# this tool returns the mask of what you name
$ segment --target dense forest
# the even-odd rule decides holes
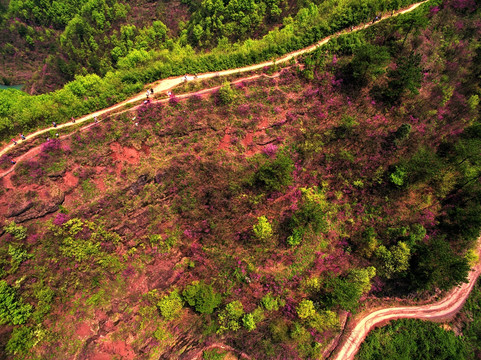
[[[296,62],[259,71],[252,79],[226,82],[207,93],[181,97],[181,88],[170,98],[145,104],[132,111],[106,118],[88,128],[22,144],[0,159],[0,171],[11,169],[10,159],[30,150],[29,156],[17,163],[13,171],[0,179],[0,346],[9,359],[80,358],[171,359],[183,357],[224,358],[216,343],[230,346],[232,355],[243,353],[257,359],[314,359],[327,354],[346,317],[387,296],[406,302],[426,298],[464,282],[470,268],[478,259],[476,243],[481,227],[481,130],[479,101],[481,73],[481,28],[479,2],[472,0],[431,0],[409,13],[374,23],[373,16],[408,4],[401,1],[340,1],[308,2],[258,1],[184,1],[178,4],[154,3],[164,20],[133,17],[131,10],[143,2],[90,1],[85,3],[52,1],[47,8],[34,1],[11,1],[3,9],[3,23],[25,28],[24,42],[30,27],[51,29],[56,38],[51,44],[59,53],[52,61],[61,67],[68,63],[74,80],[54,92],[33,96],[14,90],[0,91],[0,136],[63,120],[103,107],[142,89],[146,82],[171,75],[216,70],[252,63],[309,45],[327,35],[365,20],[374,24],[361,31],[344,33]],[[469,346],[434,325],[404,322],[394,323],[384,334],[399,333],[401,328],[419,334],[419,342],[406,344],[405,353],[424,351],[422,345],[441,338],[435,351],[451,359],[453,352],[470,359],[478,354],[476,304],[469,303],[462,321],[471,341]],[[384,347],[384,335],[373,335],[362,359],[389,358],[377,354],[380,345],[393,354],[403,339]],[[169,24],[168,6],[174,6],[183,22]]]

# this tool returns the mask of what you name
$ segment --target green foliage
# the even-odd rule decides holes
[[[116,245],[120,239],[119,235],[115,233],[106,231],[102,226],[89,221],[84,221],[77,218],[73,218],[59,226],[51,225],[50,229],[55,237],[61,241],[59,248],[61,254],[66,258],[73,259],[77,262],[86,264],[95,262],[103,267],[113,270],[119,266],[118,260],[114,257],[101,250],[101,242]]]
[[[24,227],[20,225],[16,225],[14,221],[11,221],[8,225],[4,226],[4,230],[15,238],[16,240],[21,241],[25,240],[27,236],[27,229]]]
[[[292,246],[293,247],[298,245],[301,244],[304,235],[305,229],[303,228],[295,228],[290,236],[288,236],[287,241],[288,245]]]
[[[203,360],[222,360],[225,358],[226,354],[226,353],[220,350],[216,349],[209,349],[203,351]]]
[[[327,281],[326,288],[327,293],[324,296],[326,304],[331,307],[338,306],[349,311],[354,311],[359,305],[359,300],[361,296],[371,289],[371,285],[370,281],[376,275],[376,269],[372,266],[365,269],[352,269],[348,275],[344,278],[340,277],[332,278]]]
[[[15,246],[11,244],[9,244],[8,253],[11,257],[12,262],[16,264],[21,264],[22,262],[27,260],[33,257],[33,255],[32,254],[28,254],[28,251],[20,246]]]
[[[8,354],[15,355],[19,358],[23,355],[26,355],[29,350],[33,347],[35,343],[34,330],[32,327],[24,326],[14,327],[11,336],[5,347]]]
[[[327,330],[336,330],[339,325],[339,319],[336,313],[332,311],[329,310],[325,311],[316,312],[309,320],[309,326],[315,329],[321,333]]]
[[[393,170],[393,171],[390,172],[389,177],[389,181],[393,184],[399,187],[400,187],[404,186],[407,178],[407,173],[404,167],[400,166],[395,166]]]
[[[254,316],[251,314],[246,314],[242,319],[243,325],[249,332],[256,329],[256,324],[254,320]]]
[[[217,306],[218,307],[221,301],[221,295],[214,292],[214,291],[211,285],[207,285],[202,282],[194,281],[190,286],[189,284],[182,293],[182,295],[185,301],[198,312],[204,314],[211,314]]]
[[[439,324],[419,320],[407,319],[396,320],[385,326],[371,331],[366,339],[362,344],[356,359],[359,360],[365,360],[384,359],[389,360],[408,359],[441,360],[458,359],[460,360],[467,359],[467,352],[465,347],[462,342],[461,338],[456,336],[452,331],[443,330]]]
[[[382,100],[391,105],[398,104],[405,93],[408,89],[411,94],[418,94],[418,90],[421,86],[422,74],[420,66],[421,56],[420,54],[415,54],[412,52],[407,56],[398,56],[397,61],[396,68],[388,72],[388,82],[387,87],[381,90],[381,100]],[[374,90],[374,94],[376,97],[376,90]]]
[[[294,169],[294,165],[290,156],[284,152],[279,152],[276,158],[272,160],[268,160],[260,166],[254,175],[253,182],[267,190],[274,191],[279,191],[292,183],[292,172]]]
[[[438,288],[442,290],[447,290],[454,286],[461,284],[463,282],[467,282],[467,278],[470,268],[466,257],[456,254],[452,249],[449,243],[444,238],[435,238],[429,244],[421,243],[418,250],[413,256],[410,275],[412,287],[427,290],[432,290]]]
[[[9,286],[5,280],[0,280],[0,324],[7,324],[18,325],[23,324],[27,321],[31,314],[32,306],[29,304],[24,304],[22,299],[17,296],[16,292],[13,288]]]
[[[258,240],[264,241],[269,239],[273,234],[272,227],[268,220],[265,216],[260,216],[262,217],[258,217],[258,223],[253,225],[253,230],[254,234]]]
[[[38,302],[35,308],[35,312],[33,314],[33,318],[36,323],[41,323],[45,315],[46,315],[50,312],[52,303],[55,295],[55,293],[50,287],[42,285],[44,284],[40,282],[38,286],[35,290],[35,297],[37,298]]]
[[[311,188],[301,188],[302,198],[298,209],[291,218],[291,227],[295,229],[300,228],[311,230],[313,233],[318,234],[319,232],[323,232],[327,230],[327,225],[326,216],[329,208],[329,204],[326,199],[325,192],[316,187]]]
[[[239,330],[241,325],[240,324],[241,317],[244,315],[244,310],[243,306],[241,302],[236,300],[226,305],[226,308],[219,313],[218,316],[219,328],[217,332],[220,334],[228,330],[235,331]]]
[[[361,238],[361,242],[359,251],[361,255],[361,256],[365,256],[366,258],[370,258],[378,247],[379,243],[377,239],[377,234],[374,229],[374,228],[370,226],[366,228],[366,229],[362,234]]]
[[[168,253],[177,243],[179,239],[178,238],[178,234],[176,233],[172,233],[165,239],[163,239],[161,235],[156,234],[149,236],[149,241],[152,246],[156,245],[162,253]]]
[[[267,293],[261,300],[261,303],[264,308],[268,311],[277,311],[279,308],[279,306],[277,298],[272,297],[271,293]]]
[[[354,52],[354,56],[350,64],[350,68],[348,71],[352,73],[352,76],[355,80],[354,84],[361,86],[365,86],[369,81],[374,79],[384,73],[384,69],[390,59],[390,55],[386,47],[367,43],[358,47]]]
[[[218,96],[221,103],[225,105],[232,103],[235,99],[236,98],[236,94],[234,90],[232,89],[231,84],[227,82],[222,85],[218,92]]]
[[[402,273],[406,271],[409,267],[409,261],[411,254],[411,250],[405,242],[400,241],[395,245],[388,249],[383,245],[379,246],[375,251],[375,255],[379,262],[379,266],[380,274],[388,279],[392,277],[393,275]]]
[[[411,125],[409,124],[402,124],[396,131],[394,134],[394,137],[396,145],[399,145],[402,141],[406,140],[409,136],[411,131]]]
[[[182,309],[183,305],[183,301],[180,295],[176,290],[168,295],[164,296],[157,304],[162,316],[168,320],[172,320],[174,318],[179,314]]]
[[[311,317],[316,313],[313,302],[310,300],[305,299],[300,302],[296,308],[296,311],[300,319],[306,319]]]

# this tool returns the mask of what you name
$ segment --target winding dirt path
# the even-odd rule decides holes
[[[292,52],[277,59],[239,68],[232,69],[216,72],[203,73],[198,75],[197,79],[205,79],[217,76],[223,76],[245,72],[261,69],[268,66],[286,62],[296,57],[313,51],[318,47],[327,43],[331,38],[350,31],[354,32],[368,27],[374,25],[371,23],[367,23],[355,27],[351,30],[347,29],[331,35],[308,47]],[[52,130],[56,130],[76,125],[113,112],[129,104],[135,103],[146,99],[146,91],[143,92],[112,106],[89,114],[76,119],[76,123],[70,122],[59,124],[56,128],[52,127],[42,129],[27,135],[27,140],[46,133]],[[167,91],[184,82],[185,80],[184,75],[179,77],[163,79],[146,85],[144,89],[153,89],[155,94],[162,93]],[[410,12],[429,0],[425,0],[421,2],[416,3],[405,9],[396,11],[393,15],[385,14],[378,20],[380,21],[393,16]],[[16,145],[12,143],[5,146],[0,152],[0,156],[4,155]],[[188,81],[195,79],[190,75],[186,77]]]
[[[18,163],[18,162],[30,159],[39,154],[42,145],[40,145],[31,148],[21,155],[16,157],[14,160]],[[189,97],[197,95],[201,96],[218,90],[221,86],[221,85],[201,90],[194,92],[181,94],[176,96],[177,99],[185,99]],[[259,74],[241,78],[231,82],[233,85],[246,81],[254,80],[262,77],[271,78],[279,77],[281,72],[277,72],[271,75],[263,74]],[[109,117],[122,114],[122,113],[134,111],[141,107],[143,103],[134,106],[117,112],[109,113],[106,118],[98,120],[98,123],[102,122],[108,119]],[[16,163],[3,173],[0,173],[0,179],[13,172],[16,166]],[[77,131],[84,131],[99,124],[95,123],[90,123],[78,129]],[[170,98],[163,98],[165,99],[152,100],[150,104],[165,103],[169,102]],[[69,137],[76,133],[76,131],[60,136],[59,139],[64,139]],[[31,135],[28,138],[33,139]],[[78,125],[76,124],[68,124],[71,125]],[[61,127],[58,125],[57,129]]]
[[[381,325],[391,320],[402,318],[412,318],[433,321],[440,321],[452,318],[462,307],[467,299],[475,284],[477,279],[481,273],[481,261],[468,274],[468,282],[454,288],[442,299],[434,303],[418,306],[410,306],[386,308],[374,311],[365,315],[354,322],[355,326],[351,331],[348,336],[341,340],[340,346],[330,359],[337,360],[349,360],[353,359],[367,335],[374,327]],[[478,239],[478,253],[481,252],[481,244]]]

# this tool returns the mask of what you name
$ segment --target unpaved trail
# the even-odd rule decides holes
[[[388,321],[403,318],[407,318],[420,319],[434,321],[439,321],[451,318],[461,309],[474,286],[481,272],[481,263],[479,262],[471,271],[468,277],[469,282],[454,288],[442,299],[434,303],[418,306],[410,306],[386,308],[374,311],[363,316],[362,318],[355,321],[355,325],[348,337],[341,341],[339,349],[329,359],[338,360],[349,360],[353,359],[367,335],[373,328]],[[478,239],[478,254],[481,249],[480,241]]]
[[[290,53],[274,60],[266,61],[261,63],[243,67],[215,72],[204,73],[197,76],[198,79],[206,79],[218,76],[223,76],[245,72],[261,69],[267,66],[271,66],[275,64],[284,63],[296,57],[313,51],[318,47],[327,43],[332,38],[344,33],[349,32],[349,30],[344,30],[329,36],[310,46]],[[26,135],[28,139],[44,134],[52,130],[56,130],[76,125],[83,122],[89,121],[96,117],[111,113],[127,105],[140,101],[145,100],[146,96],[145,90],[139,94],[107,108],[94,112],[76,119],[76,123],[70,122],[60,124],[55,127],[51,127],[39,130],[33,133]],[[184,75],[179,77],[163,79],[146,85],[144,89],[153,89],[155,94],[162,93],[167,91],[184,82],[185,80]],[[378,22],[387,18],[412,11],[429,0],[416,3],[405,9],[396,11],[393,15],[386,14],[381,17]],[[0,152],[0,156],[4,155],[15,146],[13,143],[5,146]],[[373,25],[373,23],[368,23],[354,27],[351,31],[357,31]],[[188,75],[187,80],[193,80],[194,76]]]
[[[41,149],[41,145],[31,148],[21,155],[14,159],[17,163],[21,161],[27,160],[39,154]],[[201,90],[194,92],[181,94],[175,97],[178,99],[184,99],[196,95],[200,96],[206,94],[211,93],[216,90],[217,90],[221,87],[220,85],[214,87]],[[240,83],[246,81],[254,80],[262,77],[273,78],[279,77],[280,71],[271,75],[261,74],[254,75],[238,79],[232,82],[232,84]],[[109,116],[119,115],[126,112],[134,111],[141,107],[143,103],[137,105],[121,111],[109,114]],[[15,170],[16,164],[10,167],[9,169],[2,173],[0,173],[0,179],[6,176]],[[163,98],[165,99],[154,100],[150,102],[151,104],[160,103],[167,103],[171,98]],[[91,123],[78,129],[78,131],[84,131],[88,129],[97,125],[96,123]],[[59,137],[59,139],[64,139],[70,137],[77,132],[73,132]],[[102,122],[104,120],[98,120],[98,123]],[[30,139],[32,139],[32,135],[29,135]],[[60,124],[57,128],[60,128]]]

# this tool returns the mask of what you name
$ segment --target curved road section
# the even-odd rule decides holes
[[[437,302],[420,306],[386,308],[371,312],[359,320],[347,338],[341,343],[340,347],[331,359],[336,360],[349,360],[353,359],[370,330],[379,325],[391,320],[402,318],[411,318],[435,321],[440,321],[451,317],[461,309],[481,272],[481,265],[479,262],[472,270],[468,277],[468,282],[451,290],[444,298]]]
[[[290,53],[274,60],[244,67],[215,72],[199,74],[197,79],[205,79],[217,76],[223,76],[256,70],[272,65],[286,62],[293,58],[313,51],[318,47],[327,43],[331,38],[346,32],[346,29],[337,33],[327,37],[310,46]],[[77,119],[75,123],[70,122],[58,125],[55,129],[59,129],[75,125],[112,112],[121,109],[126,105],[144,100],[146,96],[144,91],[141,93],[129,99],[105,109],[89,114]],[[155,94],[166,92],[171,89],[187,80],[189,81],[195,78],[192,76],[180,76],[178,77],[165,79],[146,85],[147,89],[153,88]],[[392,16],[406,13],[411,11],[429,0],[416,3],[405,9],[395,12]],[[28,138],[34,137],[48,132],[54,128],[50,127],[28,134]],[[0,156],[5,154],[15,145],[11,144],[4,147],[0,152]],[[373,25],[371,24],[364,24],[353,28],[352,31],[357,31]],[[380,20],[392,17],[389,15],[384,15]]]

